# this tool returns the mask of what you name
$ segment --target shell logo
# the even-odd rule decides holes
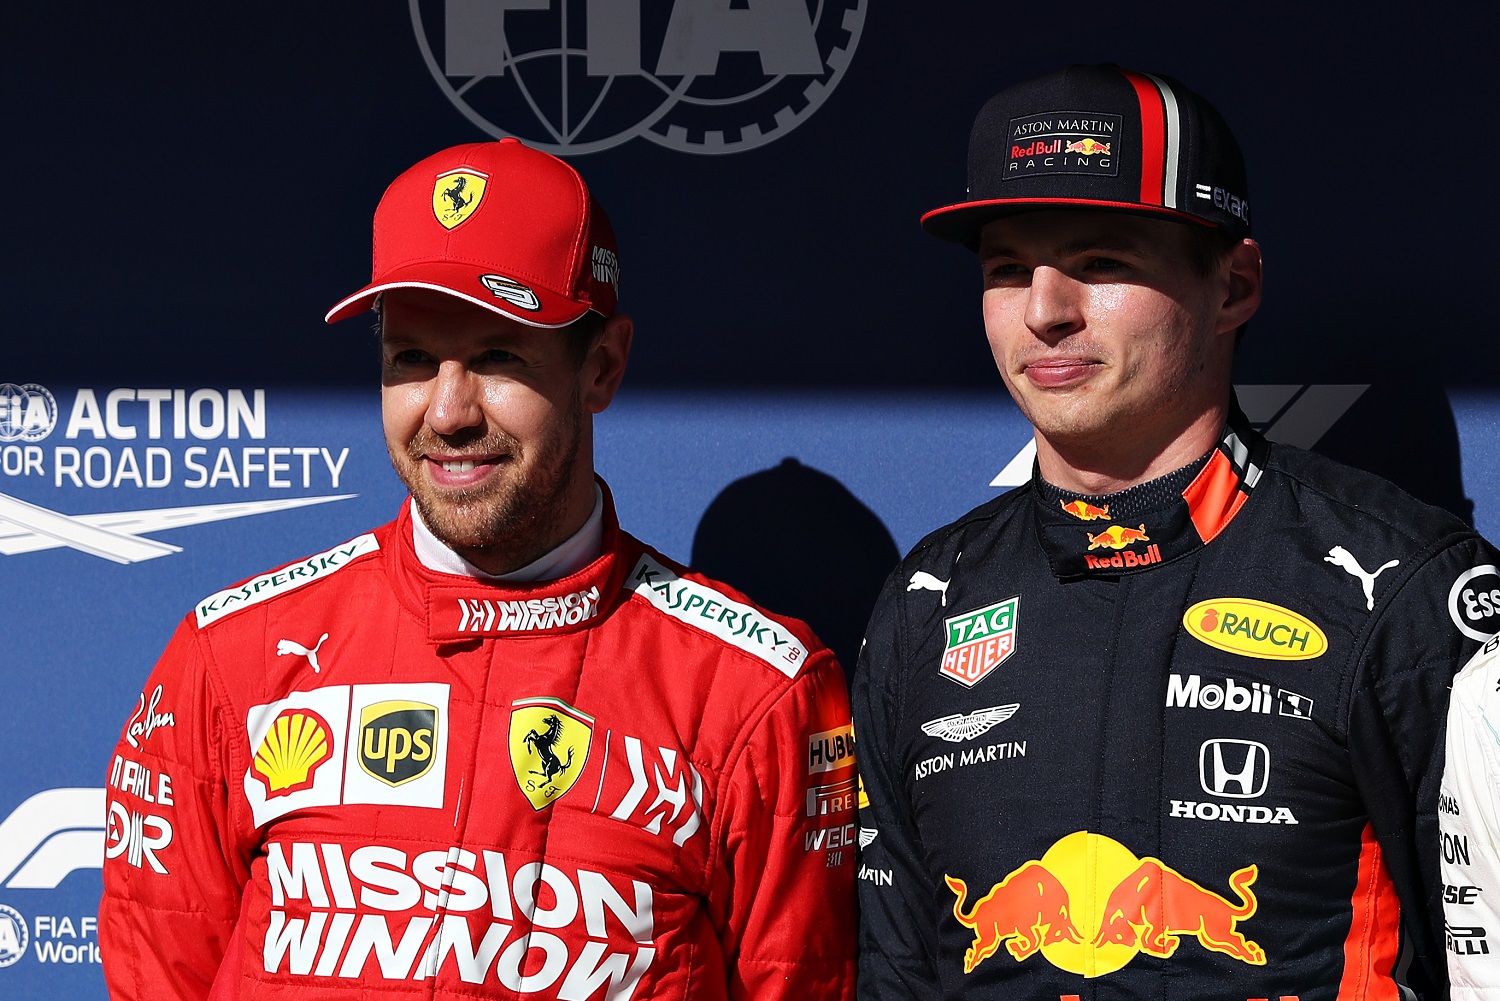
[[[1304,660],[1318,658],[1328,649],[1327,637],[1317,625],[1303,615],[1279,605],[1247,598],[1224,597],[1200,601],[1187,609],[1182,621],[1189,634],[1205,644],[1236,655],[1270,660]]]
[[[265,786],[268,798],[287,795],[312,787],[317,769],[331,756],[331,729],[323,718],[311,709],[284,709],[276,718],[255,753],[252,768],[253,775]]]

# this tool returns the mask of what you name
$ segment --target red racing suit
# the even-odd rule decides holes
[[[204,599],[177,629],[125,727],[111,764],[100,940],[112,999],[215,998],[531,998],[588,999],[847,998],[853,996],[855,775],[849,708],[840,666],[803,624],[763,612],[738,592],[684,569],[621,531],[607,502],[602,557],[569,578],[510,586],[429,571],[414,555],[409,509],[376,531]]]

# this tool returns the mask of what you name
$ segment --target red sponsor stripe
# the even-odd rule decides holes
[[[1351,925],[1344,944],[1344,967],[1337,997],[1351,1001],[1398,1001],[1398,989],[1392,975],[1399,948],[1400,905],[1392,883],[1383,863],[1382,852],[1368,822],[1362,833],[1357,882],[1351,898]]]
[[[1142,129],[1141,185],[1140,192],[1141,202],[1154,205],[1164,205],[1163,186],[1165,167],[1165,113],[1162,99],[1155,85],[1149,78],[1127,70],[1120,70],[1136,91],[1140,109]]]
[[[1210,542],[1229,524],[1248,498],[1248,493],[1242,490],[1239,478],[1231,462],[1223,452],[1216,450],[1207,464],[1182,493],[1189,507],[1191,520],[1204,543]]]

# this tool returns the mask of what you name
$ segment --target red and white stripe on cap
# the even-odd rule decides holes
[[[1120,71],[1132,85],[1139,101],[1142,132],[1140,199],[1142,203],[1178,209],[1179,172],[1182,147],[1182,123],[1178,99],[1171,86],[1157,75],[1123,69]]]

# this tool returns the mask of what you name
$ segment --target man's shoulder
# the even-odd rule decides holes
[[[1030,495],[1031,485],[1028,481],[972,509],[956,519],[927,534],[911,549],[894,572],[899,575],[913,567],[919,568],[935,555],[954,556],[971,540],[977,537],[991,537],[1003,532],[1019,512],[1023,510]]]
[[[626,549],[631,559],[623,588],[650,608],[688,643],[701,642],[707,647],[727,648],[735,656],[747,656],[790,680],[797,677],[812,657],[827,650],[803,621],[768,610],[733,586],[687,567],[628,535]]]
[[[1288,445],[1272,444],[1268,457],[1267,470],[1284,478],[1290,488],[1301,496],[1303,503],[1316,503],[1341,514],[1353,526],[1367,524],[1372,531],[1389,532],[1406,538],[1416,547],[1477,536],[1472,528],[1451,512],[1421,501],[1383,477],[1342,463],[1326,456]]]
[[[321,551],[288,562],[208,595],[196,602],[187,619],[198,629],[221,628],[220,624],[236,620],[241,612],[257,607],[265,607],[294,593],[306,595],[337,574],[365,562],[390,544],[395,523],[392,522]]]

